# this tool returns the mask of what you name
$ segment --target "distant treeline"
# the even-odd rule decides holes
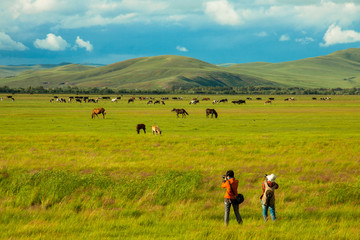
[[[253,86],[243,87],[200,87],[187,89],[157,90],[120,89],[102,88],[80,88],[76,87],[56,88],[45,88],[41,86],[37,87],[17,88],[11,88],[4,86],[0,88],[0,93],[9,93],[13,94],[17,93],[36,94],[92,94],[96,95],[109,94],[197,94],[232,95],[309,95],[360,95],[360,88],[309,88],[291,87],[287,88],[281,87],[257,87]]]

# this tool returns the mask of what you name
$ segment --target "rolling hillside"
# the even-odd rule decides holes
[[[6,66],[0,65],[0,78],[6,78],[13,77],[20,73],[24,71],[31,70],[36,70],[49,69],[70,64],[71,63],[62,63],[58,64],[47,64],[27,65],[16,65],[18,66],[12,65]]]
[[[329,55],[311,58],[288,62],[278,63],[260,63],[238,64],[232,65],[228,67],[229,70],[253,76],[262,78],[282,84],[290,86],[303,87],[313,87],[334,88],[339,87],[343,88],[360,87],[360,51],[359,47],[335,52]]]
[[[87,87],[99,87],[137,89],[162,89],[189,88],[199,86],[229,86],[233,87],[242,86],[277,86],[278,84],[256,77],[248,76],[244,74],[228,71],[228,69],[216,66],[193,58],[178,56],[158,56],[154,57],[148,57],[138,58],[112,64],[107,66],[95,68],[73,64],[50,69],[34,71],[25,71],[12,78],[0,79],[0,85],[6,85],[10,87],[25,87],[29,86],[60,87],[68,86]]]
[[[0,66],[0,86],[18,87],[41,86],[47,88],[73,86],[88,88],[93,87],[104,87],[120,89],[184,89],[205,86],[221,86],[232,87],[255,86],[299,87],[322,88],[343,88],[360,87],[360,49],[353,48],[335,52],[329,55],[280,63],[266,63],[262,62],[243,64],[226,64],[219,66],[213,65],[194,58],[170,55],[162,56],[137,58],[100,67],[89,66],[76,64],[70,64],[49,68],[38,66],[38,70],[35,66],[30,70],[12,67]],[[9,76],[9,69],[17,72]]]

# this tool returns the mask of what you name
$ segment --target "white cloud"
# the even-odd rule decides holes
[[[360,21],[360,5],[352,3],[344,3],[345,1],[341,3],[336,3],[333,1],[321,1],[321,4],[316,4],[300,6],[294,6],[294,20],[298,22],[302,26],[322,27],[328,26],[332,23],[336,22],[344,26],[350,25],[355,21]]]
[[[298,38],[294,40],[297,42],[303,44],[309,44],[310,42],[314,42],[315,40],[313,38],[309,37],[305,37],[303,38]]]
[[[19,42],[14,41],[10,36],[2,32],[0,32],[0,50],[15,51],[23,51],[28,49],[25,45]]]
[[[177,46],[176,49],[181,52],[188,52],[188,49],[185,47],[181,46]]]
[[[73,29],[85,27],[101,26],[105,26],[111,24],[117,24],[129,22],[132,19],[138,14],[134,13],[129,13],[127,14],[123,14],[113,17],[104,17],[100,15],[93,15],[81,16],[77,15],[66,18],[62,20],[59,26],[61,28],[69,29]]]
[[[57,36],[51,33],[48,33],[46,39],[36,39],[35,43],[34,41],[34,46],[37,48],[53,51],[62,51],[66,49],[69,45],[61,36]]]
[[[85,41],[78,36],[77,35],[76,44],[75,46],[77,47],[84,48],[87,50],[85,51],[91,52],[93,50],[93,46],[89,41]]]
[[[125,8],[124,7],[128,9],[142,12],[154,12],[163,11],[167,9],[169,5],[166,1],[162,1],[144,0],[123,0],[121,3],[121,8]]]
[[[278,1],[278,3],[265,4],[257,6],[253,4],[249,4],[244,7],[238,8],[237,13],[246,27],[258,26],[274,28],[281,27],[287,27],[298,30],[302,30],[308,28],[319,30],[326,28],[331,24],[335,22],[340,24],[343,26],[348,26],[360,21],[360,4],[339,2],[335,3],[334,1],[309,1],[296,2],[292,1]]]
[[[284,34],[280,36],[279,41],[289,41],[290,40],[290,36],[288,34]]]
[[[237,13],[232,5],[226,0],[218,0],[216,1],[211,1],[206,3],[205,6],[205,13],[212,18],[214,18],[216,22],[217,22],[222,25],[238,25],[242,22],[240,17],[238,13]]]
[[[20,16],[24,14],[37,14],[54,10],[58,9],[57,8],[57,1],[55,0],[16,0],[11,9],[12,14],[14,18],[18,18]]]
[[[260,32],[256,34],[255,35],[259,37],[267,37],[268,35],[268,33],[264,31],[263,31],[261,32]]]
[[[320,46],[325,47],[336,44],[352,43],[356,42],[360,42],[360,33],[357,32],[353,30],[343,30],[338,26],[334,24],[332,24],[328,29],[323,38],[324,42],[325,43],[320,43]]]

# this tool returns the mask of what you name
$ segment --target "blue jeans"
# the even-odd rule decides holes
[[[275,212],[275,205],[271,206],[266,206],[262,203],[262,199],[261,202],[263,210],[263,217],[266,223],[268,216],[268,209],[270,210],[270,214],[273,221],[275,221],[276,217]]]
[[[233,209],[238,223],[241,224],[242,224],[242,220],[241,216],[239,212],[239,205],[237,204],[232,204],[230,200],[225,198],[225,202],[224,200],[225,206],[225,215],[224,217],[225,225],[228,225],[229,223],[229,219],[231,204],[233,207]]]

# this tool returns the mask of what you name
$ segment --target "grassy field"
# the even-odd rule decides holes
[[[148,105],[146,100],[128,104],[127,99],[131,96],[124,96],[118,103],[102,100],[98,103],[50,103],[51,95],[15,95],[15,102],[5,99],[0,104],[1,143],[0,148],[0,239],[223,239],[358,239],[360,211],[360,96],[333,96],[331,101],[311,100],[312,96],[296,96],[296,100],[291,102],[282,101],[289,96],[276,96],[272,104],[265,105],[263,101],[250,100],[244,105],[234,105],[230,103],[214,105],[210,102],[202,101],[196,105],[188,105],[192,96],[181,96],[185,99],[165,101],[166,105]],[[245,201],[239,209],[245,223],[240,226],[235,223],[235,216],[231,211],[229,227],[223,225],[223,200],[224,190],[220,187],[223,174],[230,169],[234,170],[235,176],[239,181],[239,191],[245,195]],[[277,221],[264,223],[259,199],[264,173],[274,173],[280,186],[276,193]],[[96,107],[104,107],[107,112],[106,118],[90,119],[91,110]],[[188,118],[176,118],[176,114],[170,110],[174,108],[186,108],[189,114]],[[205,118],[205,108],[215,108],[219,115],[217,119]],[[144,123],[147,127],[147,134],[137,134],[135,128],[137,123]],[[244,99],[248,96],[204,96],[213,99],[227,98],[233,100]],[[158,125],[163,132],[162,136],[151,135],[151,125]]]

